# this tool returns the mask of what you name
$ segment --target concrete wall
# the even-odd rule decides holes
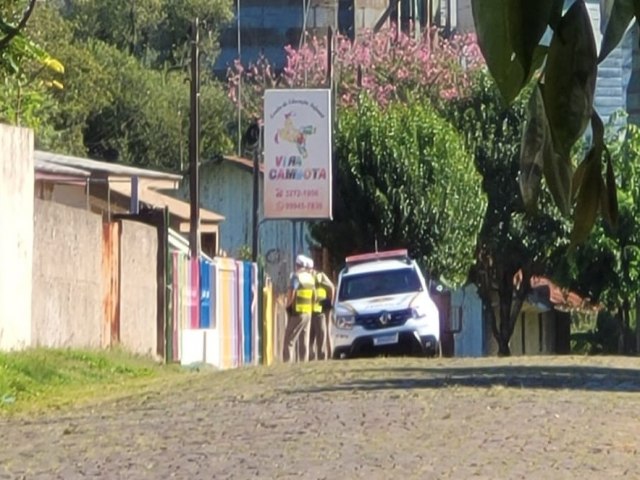
[[[122,221],[120,244],[120,263],[121,267],[120,284],[120,342],[126,350],[145,355],[155,356],[157,341],[157,272],[156,268],[158,245],[156,228],[138,222],[128,221]]]
[[[102,220],[100,216],[78,209],[36,199],[34,224],[35,230],[33,268],[33,315],[32,319],[33,345],[52,347],[101,347],[103,342],[102,315],[103,283],[101,274],[102,250]]]
[[[36,200],[34,225],[35,233],[33,266],[32,331],[32,345],[50,347],[77,347],[100,348],[121,344],[123,348],[134,353],[155,356],[157,341],[157,236],[155,228],[138,222],[122,221],[121,225],[109,224],[103,226],[101,215],[56,203]]]
[[[31,314],[33,231],[34,187],[33,132],[30,130],[0,125],[0,223],[2,230],[0,237],[0,312],[0,350],[20,349],[29,345],[31,341]]]

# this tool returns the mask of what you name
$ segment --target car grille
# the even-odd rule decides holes
[[[374,314],[365,314],[356,316],[356,324],[357,324],[368,330],[375,330],[385,328],[401,326],[412,316],[412,309],[405,309],[403,310],[384,312],[378,312]]]

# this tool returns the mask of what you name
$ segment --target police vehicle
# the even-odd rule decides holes
[[[429,294],[425,278],[414,260],[410,259],[406,249],[401,249],[350,256],[345,259],[345,266],[339,275],[331,328],[332,354],[334,359],[383,354],[419,355],[433,356],[439,353],[440,343],[439,311]]]

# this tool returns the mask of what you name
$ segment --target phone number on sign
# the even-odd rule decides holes
[[[277,206],[279,210],[322,210],[323,206],[322,202],[278,202]]]
[[[288,198],[312,198],[319,197],[319,190],[291,189],[284,190],[284,196]]]

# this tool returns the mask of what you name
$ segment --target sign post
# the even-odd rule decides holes
[[[266,90],[264,96],[264,217],[270,219],[304,220],[309,219],[332,219],[332,140],[331,89],[281,89],[279,90]]]

